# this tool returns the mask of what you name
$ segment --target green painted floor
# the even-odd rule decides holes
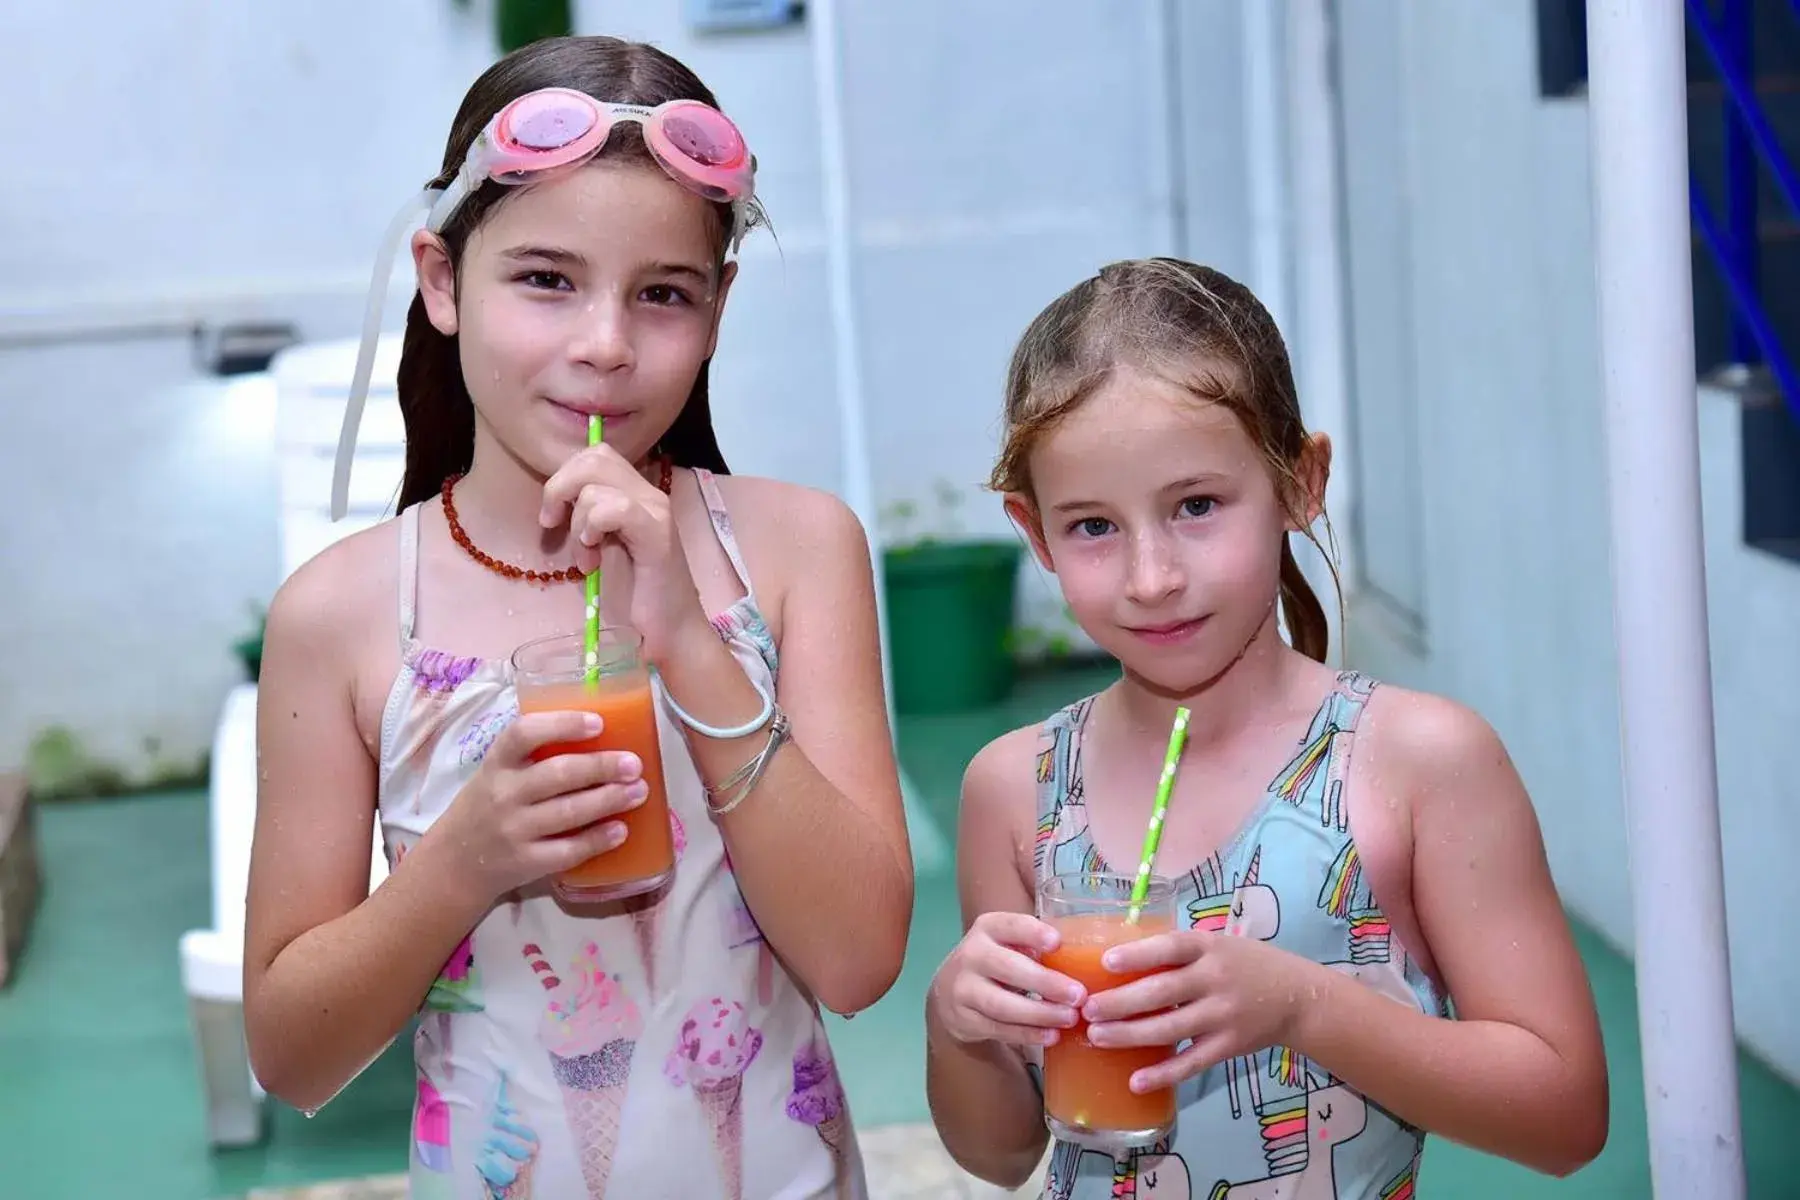
[[[203,795],[178,793],[48,808],[41,813],[42,850],[50,883],[20,974],[0,1002],[0,1195],[28,1200],[214,1200],[259,1187],[403,1170],[412,1076],[402,1047],[390,1052],[311,1122],[276,1104],[265,1147],[214,1155],[204,1147],[198,1089],[175,953],[179,934],[207,920],[206,822]],[[892,993],[869,1012],[832,1028],[858,1121],[865,1126],[925,1119],[920,1007],[932,970],[960,934],[949,851],[961,767],[984,741],[1105,682],[1107,671],[1076,669],[1026,679],[1006,704],[977,714],[903,720],[900,751],[910,781],[920,873],[909,965]],[[1581,938],[1604,1021],[1613,1076],[1612,1136],[1599,1161],[1568,1180],[1550,1180],[1438,1140],[1426,1155],[1425,1194],[1465,1200],[1532,1200],[1536,1197],[1641,1198],[1650,1196],[1633,982],[1630,965],[1585,932]],[[1753,1198],[1800,1196],[1800,1094],[1747,1057],[1741,1061],[1745,1148]]]

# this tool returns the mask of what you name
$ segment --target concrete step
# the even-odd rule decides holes
[[[1027,1186],[1014,1192],[998,1188],[969,1176],[954,1163],[929,1123],[883,1126],[859,1132],[868,1179],[870,1200],[1022,1200],[1039,1195],[1048,1158]],[[262,1189],[251,1192],[244,1200],[407,1200],[406,1176],[392,1175],[285,1189]]]

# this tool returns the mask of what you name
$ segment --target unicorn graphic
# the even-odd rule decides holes
[[[1058,739],[1038,753],[1036,773],[1039,784],[1048,784],[1057,779],[1066,780],[1066,791],[1052,811],[1041,817],[1035,831],[1034,860],[1038,873],[1091,873],[1101,871],[1103,865],[1092,842],[1076,857],[1070,856],[1071,843],[1086,839],[1089,824],[1081,766],[1078,738]],[[1085,711],[1074,714],[1071,721],[1078,726],[1085,717]]]
[[[1170,1153],[1165,1142],[1154,1149],[1115,1160],[1111,1200],[1192,1200],[1192,1177],[1185,1161],[1179,1153]]]
[[[1335,1148],[1359,1136],[1367,1126],[1367,1102],[1352,1089],[1307,1071],[1305,1093],[1273,1102],[1258,1113],[1270,1175],[1263,1178],[1234,1184],[1221,1179],[1214,1185],[1207,1200],[1337,1200],[1333,1154]]]
[[[1347,841],[1328,871],[1316,902],[1321,910],[1348,923],[1347,959],[1323,964],[1409,1007],[1416,1007],[1419,1001],[1405,981],[1406,957],[1402,948],[1396,956],[1391,920],[1380,909],[1366,880],[1356,843]]]
[[[1038,823],[1035,836],[1034,855],[1040,873],[1098,873],[1104,868],[1094,844],[1086,838],[1089,823],[1086,805],[1072,793]],[[1082,841],[1088,841],[1085,850],[1079,848]],[[1071,851],[1078,855],[1071,858]]]
[[[1346,762],[1347,730],[1344,723],[1346,705],[1352,712],[1373,693],[1373,681],[1359,675],[1348,673],[1340,677],[1339,690],[1319,714],[1302,742],[1300,751],[1276,780],[1274,790],[1281,799],[1297,806],[1308,807],[1317,803],[1321,824],[1342,833],[1348,831],[1348,819],[1343,799]]]
[[[1055,1143],[1040,1200],[1071,1200],[1077,1180],[1079,1164],[1084,1152],[1083,1148],[1073,1143],[1059,1141]]]
[[[1180,1154],[1172,1152],[1168,1140],[1164,1139],[1148,1150],[1133,1152],[1112,1159],[1111,1200],[1191,1200],[1193,1194],[1190,1170]],[[1041,1200],[1069,1200],[1073,1195],[1082,1158],[1092,1152],[1072,1143],[1059,1142],[1054,1147]]]
[[[1262,850],[1257,846],[1243,874],[1234,887],[1225,887],[1221,859],[1215,854],[1192,872],[1198,898],[1190,902],[1188,915],[1191,928],[1232,936],[1247,937],[1262,941],[1274,939],[1280,928],[1280,907],[1278,895],[1271,886],[1258,882]],[[1242,1117],[1246,1096],[1251,1109],[1260,1108],[1263,1102],[1258,1074],[1259,1052],[1230,1059],[1225,1064],[1232,1115]]]

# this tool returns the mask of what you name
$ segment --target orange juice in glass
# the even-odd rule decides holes
[[[525,643],[511,657],[520,712],[579,711],[597,713],[603,720],[602,732],[590,739],[545,745],[533,753],[536,760],[568,752],[629,751],[639,758],[648,793],[641,805],[612,819],[622,820],[628,832],[625,842],[555,877],[553,888],[565,899],[585,903],[612,901],[651,892],[662,886],[673,874],[675,860],[657,722],[657,709],[650,674],[641,657],[641,638],[627,627],[601,627],[594,664],[587,667],[583,633],[553,636]]]
[[[1043,1077],[1046,1123],[1054,1137],[1100,1151],[1114,1153],[1153,1145],[1172,1131],[1176,1113],[1176,1093],[1173,1087],[1142,1094],[1131,1091],[1128,1082],[1135,1071],[1166,1061],[1175,1046],[1114,1048],[1093,1046],[1088,1040],[1086,1021],[1079,1021],[1043,1050]],[[1112,946],[1176,929],[1173,883],[1153,876],[1136,922],[1128,920],[1133,879],[1129,876],[1081,873],[1057,875],[1042,882],[1038,890],[1038,916],[1059,931],[1059,947],[1040,958],[1045,966],[1081,983],[1091,996],[1156,972],[1113,973],[1102,965],[1103,954]]]

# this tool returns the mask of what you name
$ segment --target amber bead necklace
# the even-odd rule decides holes
[[[441,488],[442,505],[451,537],[470,557],[488,569],[504,577],[540,585],[581,581],[585,574],[574,566],[551,571],[528,569],[496,559],[478,548],[461,525],[453,498],[454,485],[463,478],[463,472],[446,477]],[[657,461],[660,471],[658,486],[666,495],[671,492],[673,473],[672,460],[662,455]]]

